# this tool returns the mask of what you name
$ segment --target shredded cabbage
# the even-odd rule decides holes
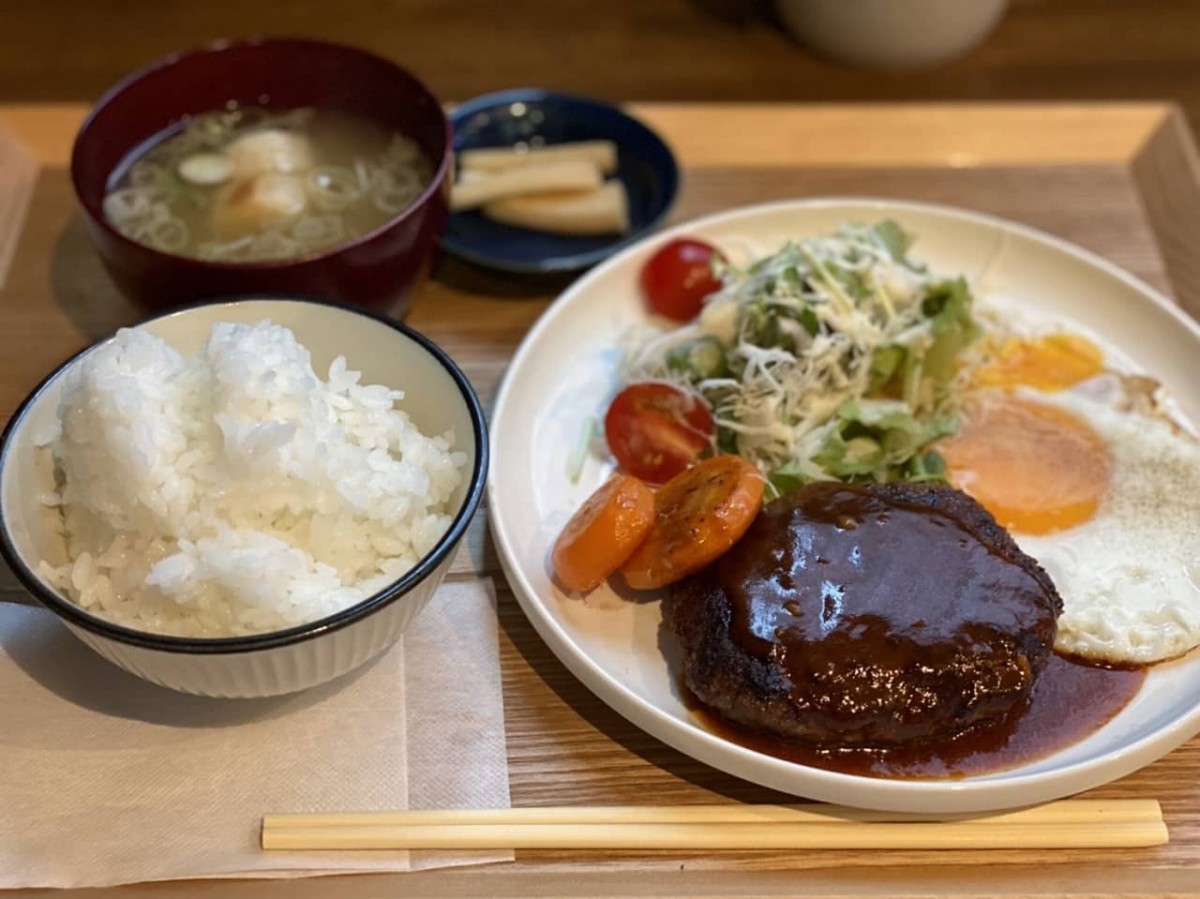
[[[972,297],[964,279],[941,279],[907,255],[912,238],[892,221],[872,225],[844,224],[834,234],[791,243],[744,269],[721,265],[722,289],[709,297],[695,322],[638,343],[625,358],[625,380],[666,379],[695,391],[709,403],[717,425],[719,449],[747,457],[761,469],[777,495],[813,480],[934,480],[942,478],[945,466],[929,444],[958,428],[951,386],[957,355],[979,332],[971,314]]]

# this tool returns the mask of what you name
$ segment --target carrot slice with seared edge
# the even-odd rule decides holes
[[[616,474],[596,491],[572,517],[557,540],[552,553],[552,561],[555,573],[562,585],[573,591],[588,592],[596,587],[625,562],[649,531],[655,520],[654,492],[638,478],[625,474]]]
[[[668,585],[703,568],[726,552],[747,530],[760,509],[764,490],[763,477],[753,464],[736,455],[719,455],[703,461],[674,477],[657,491],[655,520],[652,529],[622,567],[622,573],[629,586],[636,589],[653,589]]]

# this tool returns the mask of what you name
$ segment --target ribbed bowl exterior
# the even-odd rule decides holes
[[[430,574],[403,595],[372,613],[349,624],[288,645],[264,649],[227,653],[197,653],[167,652],[123,643],[65,622],[72,633],[106,659],[137,676],[164,687],[191,694],[221,698],[259,698],[296,692],[328,682],[367,663],[394,643],[433,596],[450,567],[455,552],[450,552]]]

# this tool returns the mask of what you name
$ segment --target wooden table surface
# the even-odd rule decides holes
[[[639,104],[631,109],[666,136],[681,158],[685,177],[674,221],[751,202],[815,195],[876,195],[947,202],[1032,224],[1097,252],[1172,296],[1194,313],[1200,310],[1200,190],[1194,146],[1177,110],[1165,104],[881,107]],[[293,882],[209,882],[138,886],[133,895],[314,897],[335,895],[528,896],[873,895],[1200,894],[1200,738],[1141,771],[1086,795],[1097,798],[1160,798],[1171,834],[1170,845],[1148,850],[853,853],[521,852],[514,863],[481,868]],[[451,577],[491,574],[499,585],[503,682],[513,805],[676,803],[788,801],[785,797],[708,768],[640,732],[594,697],[550,653],[525,619],[500,573],[484,515],[479,515]],[[34,382],[67,354],[137,316],[103,275],[82,231],[64,164],[83,106],[0,108],[0,270],[6,248],[13,256],[0,284],[0,420],[6,419]],[[460,362],[489,407],[508,358],[563,283],[495,276],[445,260],[414,303],[408,322],[431,336]],[[0,569],[0,595],[21,589]],[[711,140],[717,127],[729,140]]]
[[[1200,5],[1193,0],[1014,0],[1004,21],[986,42],[962,60],[918,71],[881,73],[828,62],[809,54],[771,20],[772,0],[507,0],[502,4],[409,0],[289,0],[285,3],[248,3],[238,0],[169,3],[161,0],[5,0],[0,22],[0,102],[91,100],[124,74],[164,54],[216,38],[261,33],[317,36],[367,46],[408,65],[445,98],[465,98],[504,87],[543,86],[594,94],[615,100],[699,100],[843,102],[909,100],[1078,100],[1171,99],[1181,102],[1195,125],[1200,119]]]

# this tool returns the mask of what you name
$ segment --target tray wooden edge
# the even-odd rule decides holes
[[[855,166],[906,165],[934,166],[1119,163],[1129,162],[1168,119],[1184,120],[1178,108],[1169,102],[1020,103],[773,104],[644,102],[628,104],[627,109],[661,134],[689,167],[748,166],[756,167],[822,165]],[[44,167],[66,167],[74,138],[89,109],[86,104],[0,104],[0,116]],[[880,128],[890,133],[887,142],[876,139]],[[722,127],[714,138],[714,122]]]
[[[1141,195],[1147,217],[1159,245],[1169,277],[1181,306],[1194,317],[1200,317],[1200,254],[1193,243],[1200,232],[1200,156],[1181,108],[1172,107],[1169,113],[1147,137],[1130,161],[1130,170]]]
[[[705,871],[678,870],[643,872],[532,870],[529,855],[524,862],[390,874],[361,874],[289,880],[278,883],[249,880],[169,882],[100,889],[88,893],[97,899],[129,895],[146,899],[177,894],[181,886],[198,899],[209,896],[225,899],[250,899],[261,895],[288,896],[292,899],[324,899],[330,895],[419,896],[429,899],[475,899],[482,894],[497,899],[533,899],[568,896],[578,899],[694,899],[701,896],[808,897],[939,897],[945,899],[957,897],[1078,896],[1120,895],[1124,897],[1198,896],[1197,871],[1184,868],[1151,872],[1115,866],[1064,871],[1048,878],[1046,870],[1030,866],[998,866],[981,875],[978,868],[968,871],[951,862],[936,868],[889,867],[859,868],[849,865],[835,869],[791,872],[757,870]],[[33,893],[16,891],[14,899]]]
[[[627,109],[660,133],[679,155],[686,168],[733,167],[750,168],[825,166],[850,167],[957,167],[1068,164],[1127,164],[1166,120],[1183,117],[1177,107],[1169,102],[1031,103],[768,104],[678,103],[632,103]]]

